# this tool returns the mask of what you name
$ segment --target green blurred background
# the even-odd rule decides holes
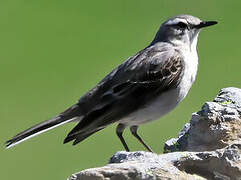
[[[241,1],[204,0],[200,1],[187,0],[183,1],[177,0],[121,0],[117,1],[109,0],[94,1],[88,0],[44,0],[40,1],[20,0],[1,0],[0,5],[0,81],[1,85],[0,96],[0,116],[1,120],[0,135],[0,141],[2,145],[8,139],[17,133],[43,120],[49,119],[76,102],[82,95],[96,84],[109,72],[124,60],[149,44],[153,38],[160,25],[166,18],[179,14],[191,14],[206,20],[217,20],[220,24],[206,29],[201,32],[198,45],[200,62],[197,80],[186,99],[177,108],[162,119],[140,127],[140,134],[156,152],[161,153],[165,141],[171,137],[175,137],[184,124],[190,120],[191,113],[199,110],[204,102],[212,100],[221,88],[231,86],[241,87],[241,54],[240,50],[241,34]],[[124,150],[115,134],[114,125],[92,136],[75,147],[70,144],[62,145],[63,139],[75,124],[67,124],[30,140],[14,148],[7,150],[2,146],[0,150],[0,178],[9,180],[18,179],[22,180],[65,179],[73,173],[86,168],[100,166],[106,164],[111,155],[119,150]],[[127,130],[125,136],[131,150],[145,150]]]

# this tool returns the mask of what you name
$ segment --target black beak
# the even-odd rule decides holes
[[[194,26],[194,27],[199,29],[205,27],[211,26],[216,24],[219,22],[215,21],[203,21],[199,24]]]

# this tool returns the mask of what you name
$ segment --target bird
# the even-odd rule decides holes
[[[130,57],[112,71],[92,89],[85,94],[73,105],[53,118],[42,122],[16,135],[5,143],[5,148],[10,148],[30,138],[54,128],[70,122],[77,122],[77,124],[68,134],[64,140],[64,144],[70,142],[74,145],[79,143],[88,137],[110,125],[117,123],[116,133],[126,151],[130,150],[122,134],[126,128],[130,128],[131,134],[145,147],[147,151],[153,152],[152,150],[140,136],[137,132],[139,126],[146,123],[159,119],[175,108],[187,95],[196,78],[198,67],[198,62],[197,45],[199,33],[203,28],[217,24],[217,21],[203,21],[196,17],[184,14],[172,17],[163,22],[151,43],[147,47]]]

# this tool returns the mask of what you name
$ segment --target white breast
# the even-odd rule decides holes
[[[179,85],[181,100],[186,96],[195,80],[197,72],[198,66],[198,56],[196,50],[194,51],[184,51],[183,54],[185,58],[184,57],[185,67],[184,74],[182,79]]]

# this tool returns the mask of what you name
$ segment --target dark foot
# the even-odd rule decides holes
[[[133,135],[137,138],[139,142],[141,142],[144,147],[150,152],[153,152],[151,148],[147,145],[137,133],[138,126],[132,126],[131,125],[130,130],[132,134]]]
[[[124,147],[127,152],[129,152],[130,151],[123,137],[123,132],[126,126],[122,124],[118,124],[117,128],[116,129],[116,133]]]

